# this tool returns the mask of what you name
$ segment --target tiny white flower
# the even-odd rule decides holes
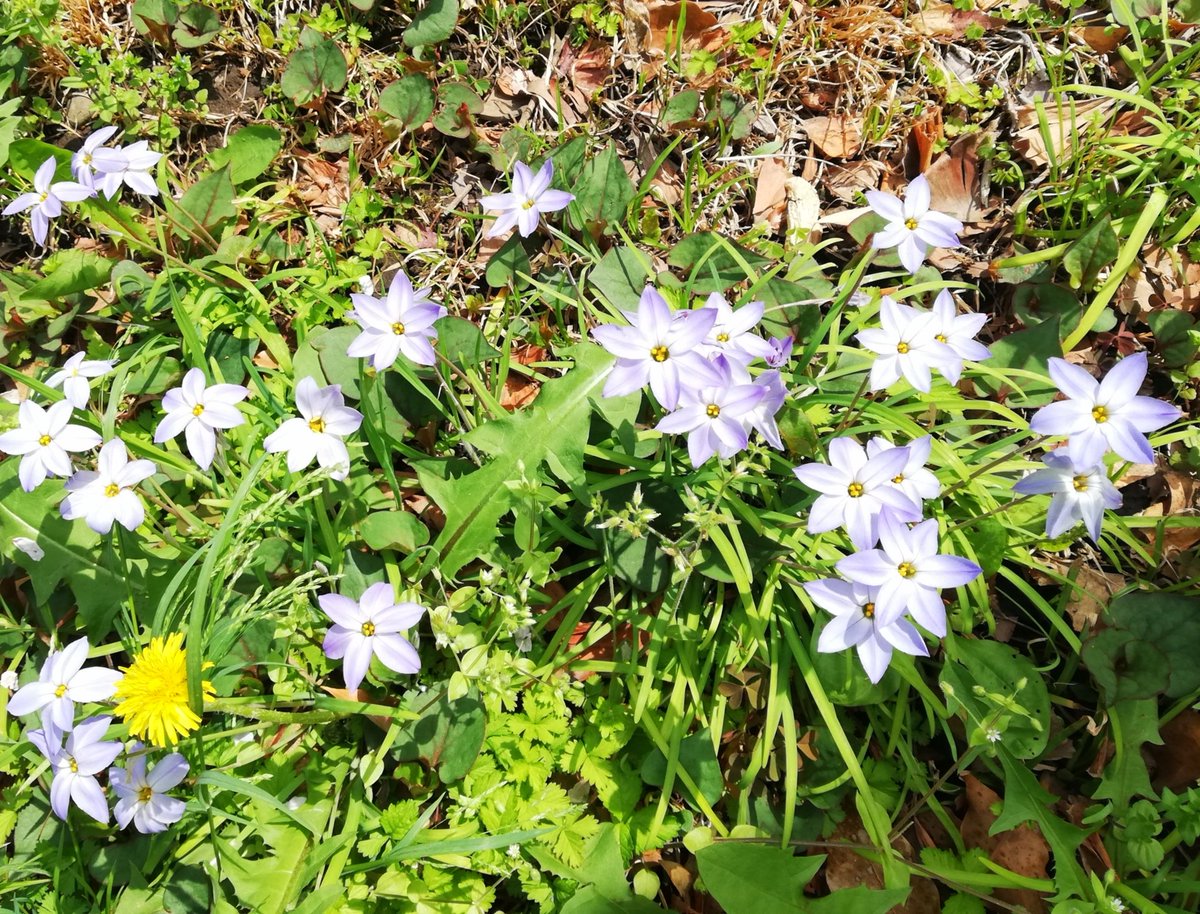
[[[30,493],[49,476],[68,477],[75,471],[69,454],[90,450],[101,443],[101,435],[83,426],[68,424],[73,412],[72,404],[64,400],[53,404],[47,410],[27,399],[20,404],[18,415],[19,427],[0,435],[0,450],[12,454],[23,455],[17,473],[23,489]]]
[[[57,160],[51,157],[40,166],[33,179],[34,191],[19,195],[3,210],[2,215],[6,216],[32,209],[31,226],[34,239],[39,245],[45,245],[50,221],[62,213],[62,202],[77,202],[93,196],[95,191],[90,187],[73,181],[54,182],[54,176],[57,169]]]
[[[33,539],[18,536],[13,538],[12,545],[30,558],[35,561],[40,561],[45,555],[44,551]]]
[[[119,797],[113,811],[119,827],[125,829],[132,822],[138,832],[145,834],[164,832],[169,825],[181,820],[187,805],[181,800],[166,796],[166,792],[178,785],[188,773],[189,764],[180,753],[171,753],[163,757],[147,774],[145,757],[141,752],[141,744],[135,744],[125,768],[115,767],[109,769],[109,781]]]
[[[369,274],[365,274],[360,276],[357,282],[360,294],[372,296],[375,294],[375,286],[373,280]]]
[[[574,194],[549,188],[553,178],[553,161],[548,158],[535,176],[526,164],[519,162],[515,163],[512,179],[512,192],[485,196],[480,199],[482,209],[500,214],[485,233],[485,238],[493,238],[503,234],[516,226],[521,237],[527,237],[535,231],[543,213],[557,212],[567,207],[574,198]]]
[[[1000,741],[1002,737],[1000,730],[994,727],[986,729],[985,736],[988,741],[992,743],[996,743]]]
[[[143,459],[130,460],[124,441],[114,439],[104,444],[100,451],[96,471],[78,471],[66,483],[68,494],[59,506],[63,517],[69,520],[84,518],[90,528],[100,534],[109,533],[115,520],[130,531],[134,530],[144,521],[144,508],[133,487],[154,474],[157,468],[153,462]]]
[[[523,625],[514,632],[514,639],[517,649],[521,653],[528,653],[532,648],[532,638],[531,627],[528,625]]]
[[[159,444],[175,437],[183,430],[189,452],[201,470],[206,470],[211,466],[216,450],[216,430],[230,429],[246,422],[236,405],[248,396],[249,390],[242,385],[222,384],[206,386],[203,372],[198,368],[192,368],[187,372],[180,387],[169,390],[164,396],[163,405],[166,415],[155,430],[154,443]]]
[[[290,811],[295,811],[303,807],[305,802],[304,797],[298,796],[289,799],[285,804]]]
[[[47,386],[54,388],[62,387],[65,399],[78,409],[87,408],[90,390],[89,379],[102,376],[112,370],[116,360],[86,360],[86,353],[81,351],[70,357],[60,370],[51,375],[46,381]]]
[[[315,457],[321,467],[331,469],[331,478],[344,481],[349,472],[349,454],[342,438],[360,428],[364,416],[358,411],[345,406],[339,384],[319,388],[312,377],[306,377],[297,384],[295,394],[296,404],[302,418],[289,418],[274,432],[265,439],[264,446],[269,453],[286,452],[288,471],[297,472],[308,466]]]
[[[19,683],[19,679],[17,673],[13,670],[8,670],[0,674],[0,688],[4,688],[13,691],[17,690]]]
[[[118,192],[123,184],[137,192],[149,196],[156,196],[160,193],[150,172],[164,154],[150,150],[147,141],[141,140],[118,149],[97,149],[93,154],[92,163],[97,173],[97,189],[110,199]]]

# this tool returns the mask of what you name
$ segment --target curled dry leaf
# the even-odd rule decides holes
[[[878,189],[884,168],[882,164],[874,161],[856,161],[840,165],[830,165],[826,167],[823,177],[823,184],[830,193],[847,202],[854,202],[864,189]]]
[[[971,134],[956,141],[947,152],[935,160],[925,175],[930,187],[932,208],[966,223],[977,223],[984,220],[987,210],[979,204],[978,134]]]
[[[648,8],[648,32],[645,49],[656,55],[696,50],[715,51],[725,44],[728,34],[726,30],[718,26],[716,17],[698,3],[685,0],[682,2],[661,2],[651,3]]]
[[[867,859],[849,847],[832,846],[829,850],[824,872],[826,883],[831,892],[861,886],[873,889],[884,888],[882,866]],[[938,891],[930,880],[917,877],[911,880],[909,896],[905,903],[891,908],[889,914],[939,914],[941,908]],[[831,837],[832,842],[870,846],[871,841],[858,815],[850,814],[838,826]],[[901,835],[893,843],[893,847],[906,859],[915,860],[914,851],[909,841]]]
[[[818,150],[824,155],[831,158],[845,159],[853,157],[858,152],[862,145],[861,119],[851,115],[844,114],[810,118],[800,121],[800,125]]]
[[[1146,744],[1146,749],[1156,764],[1155,788],[1159,790],[1166,788],[1178,793],[1194,785],[1200,777],[1200,711],[1188,708],[1159,729],[1163,745]]]
[[[914,175],[928,172],[932,164],[936,146],[943,136],[943,125],[942,108],[934,107],[914,122],[908,138],[908,144],[905,151],[905,168],[906,174]]]
[[[962,819],[961,832],[964,843],[968,848],[981,848],[997,864],[1024,876],[1040,879],[1048,879],[1047,866],[1050,860],[1050,849],[1043,836],[1034,828],[1028,824],[993,835],[989,832],[998,815],[991,810],[1001,801],[1001,796],[967,772],[963,777],[966,793],[967,810]],[[997,889],[995,895],[1001,901],[1022,906],[1033,914],[1044,914],[1047,910],[1045,896],[1029,889]]]

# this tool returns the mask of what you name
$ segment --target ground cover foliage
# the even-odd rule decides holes
[[[317,3],[16,0],[0,8],[0,144],[4,226],[0,505],[0,900],[15,911],[824,912],[1194,912],[1200,899],[1196,509],[1200,179],[1197,174],[1198,8],[1194,3],[787,4],[539,2]],[[913,590],[932,548],[940,578]]]

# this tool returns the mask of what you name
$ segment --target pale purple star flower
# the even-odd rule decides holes
[[[93,160],[97,151],[103,149],[105,154],[117,151],[103,145],[116,134],[119,128],[115,126],[107,126],[95,131],[89,135],[82,145],[72,156],[71,165],[72,172],[77,182],[88,187],[94,187],[94,177],[96,172]]]
[[[904,376],[914,388],[926,393],[931,389],[933,367],[944,371],[946,366],[959,360],[949,345],[935,339],[934,315],[911,306],[899,304],[886,295],[881,298],[881,327],[865,329],[856,334],[856,339],[867,349],[878,354],[869,373],[871,390],[883,390]]]
[[[19,427],[0,435],[0,450],[10,454],[22,455],[17,473],[23,489],[30,493],[49,476],[68,477],[75,471],[69,454],[90,450],[102,444],[100,434],[83,426],[69,424],[74,408],[65,400],[57,402],[45,409],[29,400],[21,401],[18,413]]]
[[[50,375],[45,383],[52,388],[62,387],[65,399],[78,410],[87,408],[90,392],[90,379],[100,377],[110,372],[117,360],[87,360],[85,351],[80,351],[69,357],[62,368]]]
[[[44,727],[70,732],[74,726],[75,703],[98,702],[111,698],[122,675],[120,672],[102,667],[83,668],[90,648],[87,638],[83,636],[61,650],[50,653],[42,667],[38,680],[21,687],[8,701],[8,713],[17,716],[40,712]]]
[[[981,567],[962,557],[938,553],[938,522],[932,519],[924,521],[910,529],[903,520],[885,511],[879,521],[880,548],[861,551],[840,560],[836,566],[839,573],[848,580],[870,587],[879,587],[874,609],[880,625],[889,625],[907,614],[935,636],[944,637],[946,633],[945,609],[939,593],[940,589],[965,585],[982,573]]]
[[[343,659],[343,670],[347,690],[355,692],[368,671],[372,657],[377,657],[385,667],[397,673],[416,674],[421,668],[420,657],[411,643],[400,633],[414,627],[426,612],[425,608],[414,602],[396,602],[392,585],[386,581],[369,586],[358,601],[338,594],[325,594],[318,597],[320,608],[335,622],[325,636],[323,650],[330,659]]]
[[[236,405],[248,396],[249,390],[245,386],[224,383],[206,386],[206,379],[201,368],[192,368],[185,374],[181,386],[167,391],[161,403],[166,414],[155,429],[154,442],[160,444],[184,432],[188,450],[200,469],[207,471],[215,458],[216,446],[216,431],[233,428],[243,424],[246,420]]]
[[[778,370],[765,371],[752,378],[747,369],[739,364],[719,356],[713,361],[720,368],[727,366],[736,384],[751,384],[763,390],[763,395],[756,405],[742,417],[742,424],[748,435],[753,429],[773,447],[780,450],[784,448],[776,420],[776,416],[787,396],[787,389]]]
[[[752,301],[735,310],[721,294],[715,292],[710,294],[702,310],[716,310],[716,320],[697,350],[711,360],[721,354],[732,361],[745,365],[757,358],[768,359],[775,351],[769,342],[753,332],[763,315],[765,304],[761,301]]]
[[[1154,398],[1137,395],[1147,370],[1146,353],[1137,353],[1120,360],[1099,383],[1085,369],[1058,358],[1051,358],[1047,366],[1056,387],[1070,399],[1052,403],[1042,408],[1031,418],[1030,429],[1039,434],[1068,436],[1071,455],[1077,466],[1090,467],[1101,462],[1106,451],[1110,448],[1127,461],[1154,464],[1154,453],[1145,435],[1178,419],[1183,414],[1176,407]]]
[[[975,337],[988,319],[986,315],[974,312],[958,314],[954,298],[949,290],[943,290],[936,296],[932,310],[933,317],[932,328],[935,340],[948,346],[957,358],[945,360],[937,365],[938,369],[951,384],[957,384],[960,378],[964,361],[980,362],[991,357],[990,349],[976,341]]]
[[[132,822],[138,832],[145,834],[160,833],[182,818],[186,808],[184,801],[165,794],[182,782],[189,770],[189,763],[180,753],[173,753],[163,756],[148,773],[142,747],[139,742],[132,749],[125,767],[113,767],[109,769],[109,780],[118,797],[113,812],[119,827],[124,830]]]
[[[828,446],[829,464],[810,463],[794,468],[793,472],[803,484],[821,493],[810,510],[807,527],[808,533],[819,533],[845,527],[856,550],[871,549],[879,540],[880,515],[891,513],[905,521],[915,522],[921,519],[920,503],[914,501],[892,482],[892,478],[903,472],[910,459],[910,450],[905,447],[891,448],[869,458],[862,445],[847,436],[832,439]]]
[[[673,410],[679,405],[681,390],[686,387],[720,386],[723,382],[723,374],[697,350],[716,321],[716,309],[674,312],[654,286],[645,286],[636,312],[621,311],[631,326],[604,325],[591,329],[592,336],[617,359],[603,390],[603,397],[621,396],[648,385],[663,409]]]
[[[820,634],[817,648],[820,653],[835,653],[854,646],[871,683],[878,683],[887,671],[894,649],[915,656],[929,657],[928,649],[920,633],[905,618],[899,618],[889,624],[882,624],[876,611],[878,588],[836,579],[824,579],[801,584],[816,605],[833,614],[835,618],[828,623]]]
[[[773,337],[767,341],[771,348],[771,353],[765,357],[766,364],[772,368],[780,368],[787,364],[791,357],[795,338],[789,335],[784,337]]]
[[[574,194],[550,188],[554,171],[553,160],[548,158],[535,176],[525,163],[515,162],[512,180],[512,192],[483,196],[480,201],[482,209],[499,214],[483,236],[489,238],[500,236],[516,226],[521,237],[528,237],[536,230],[542,214],[556,212],[565,208],[575,199]]]
[[[908,460],[898,473],[889,481],[907,496],[913,504],[920,506],[923,501],[937,497],[940,493],[940,484],[935,475],[924,467],[930,456],[932,441],[931,436],[927,435],[911,441],[905,446],[909,453]],[[897,447],[877,435],[867,443],[866,452],[869,458]]]
[[[95,181],[97,189],[110,199],[118,192],[123,184],[138,193],[149,196],[157,196],[159,192],[153,176],[150,172],[164,155],[149,149],[148,141],[141,140],[117,149],[96,149],[92,156],[92,163],[97,173]]]
[[[315,457],[321,467],[332,469],[330,476],[335,480],[344,480],[349,473],[349,453],[342,438],[358,430],[364,418],[360,412],[344,405],[344,399],[339,385],[330,385],[319,389],[313,377],[305,377],[296,386],[295,394],[296,404],[301,416],[286,420],[279,428],[265,439],[264,447],[269,453],[286,452],[288,471],[297,472],[308,466]]]
[[[347,314],[360,325],[363,332],[352,341],[347,350],[347,355],[355,358],[366,357],[377,371],[391,367],[402,352],[414,364],[429,366],[436,364],[436,357],[432,344],[437,337],[433,324],[448,313],[446,308],[429,300],[430,288],[415,290],[403,270],[398,270],[392,278],[386,297],[381,299],[368,294],[352,293],[353,309]]]
[[[726,460],[746,447],[747,439],[746,418],[767,393],[766,389],[751,383],[736,383],[727,365],[720,384],[700,388],[684,387],[678,408],[661,419],[656,428],[664,433],[687,433],[689,456],[694,467],[699,467],[715,454]]]
[[[91,187],[72,181],[53,182],[57,167],[57,160],[51,156],[39,167],[33,179],[34,191],[18,195],[1,213],[6,216],[31,209],[31,226],[34,239],[40,245],[45,245],[50,221],[61,214],[63,202],[77,202],[91,197],[95,194]]]
[[[960,246],[958,235],[963,231],[963,224],[950,216],[931,210],[931,191],[925,175],[920,175],[909,183],[904,201],[891,194],[875,190],[866,190],[866,196],[873,211],[889,223],[873,237],[872,246],[876,249],[896,248],[901,262],[910,273],[916,273],[924,261],[929,247],[954,248]]]
[[[78,471],[66,481],[67,496],[60,504],[60,512],[65,519],[71,520],[83,518],[90,528],[101,535],[109,533],[115,520],[131,532],[143,522],[145,514],[143,505],[133,488],[156,472],[155,463],[145,459],[130,460],[124,441],[113,439],[103,445],[99,453],[96,471]]]
[[[1042,458],[1047,467],[1035,471],[1015,483],[1013,489],[1020,494],[1049,494],[1053,497],[1047,510],[1046,535],[1050,538],[1056,538],[1080,522],[1084,524],[1092,540],[1098,543],[1105,509],[1120,507],[1123,497],[1107,476],[1102,463],[1077,469],[1069,448],[1065,447],[1044,454]]]
[[[49,762],[54,772],[50,793],[52,811],[65,822],[72,802],[90,817],[102,823],[109,822],[109,810],[103,790],[96,779],[96,775],[108,768],[123,749],[122,742],[103,740],[112,721],[111,716],[90,717],[82,722],[68,735],[65,747],[61,744],[62,733],[54,727],[30,731],[27,737]]]

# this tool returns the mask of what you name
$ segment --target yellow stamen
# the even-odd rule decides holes
[[[935,340],[943,344],[947,343],[947,339],[945,335],[940,333],[935,336]]]
[[[650,351],[652,358],[657,362],[663,362],[667,360],[669,356],[669,349],[663,345],[659,345],[652,348]]]
[[[50,445],[52,441],[51,436],[43,434],[45,435],[40,436],[38,440],[39,445],[43,447]]]
[[[69,761],[70,770],[74,773],[78,773],[78,765],[75,759],[72,757]]]
[[[899,354],[908,354],[910,347],[906,342],[901,341],[897,345],[896,349]]]
[[[913,564],[909,562],[902,562],[897,567],[898,572],[903,579],[911,578],[916,574],[917,570]]]
[[[391,325],[391,327],[393,334],[399,336],[405,334],[405,327],[403,323],[399,322],[396,322]]]
[[[198,417],[203,414],[205,408],[203,404],[198,404],[194,406],[192,412],[193,416]]]
[[[374,623],[368,621],[362,624],[361,629],[362,636],[369,637],[375,636],[376,628]]]
[[[875,612],[875,604],[872,602],[868,602],[862,607],[862,611],[865,618],[873,619]]]
[[[1097,406],[1093,408],[1092,413],[1093,419],[1098,423],[1104,423],[1108,421],[1108,415],[1106,407],[1102,406]]]
[[[325,423],[323,418],[317,417],[318,418],[311,419],[308,424],[311,430],[317,433],[324,433]]]
[[[730,337],[727,333],[721,333],[717,334],[716,339],[719,342],[723,343],[728,342]]]
[[[711,418],[717,418],[720,414],[720,407],[716,404],[709,404],[706,409],[707,416]]]
[[[109,498],[114,498],[120,493],[120,487],[115,483],[110,483],[105,487],[104,494]]]
[[[149,802],[153,796],[153,789],[147,785],[139,789],[137,796],[139,802],[144,803]]]
[[[895,484],[901,484],[905,479],[904,474],[898,474],[893,477],[891,481]]]
[[[522,205],[522,209],[527,210],[531,209],[536,205],[534,200],[530,199],[526,199]]]
[[[1089,479],[1088,475],[1084,474],[1073,476],[1073,486],[1076,491],[1081,492],[1087,491]]]
[[[864,486],[858,482],[853,482],[848,485],[847,490],[848,495],[853,498],[861,497],[865,491]]]
[[[911,231],[915,231],[919,224],[918,220],[914,218],[909,218],[905,220],[904,224],[907,229]]]
[[[54,693],[55,697],[59,698],[63,697],[66,693],[68,689],[67,684],[59,684]]]

